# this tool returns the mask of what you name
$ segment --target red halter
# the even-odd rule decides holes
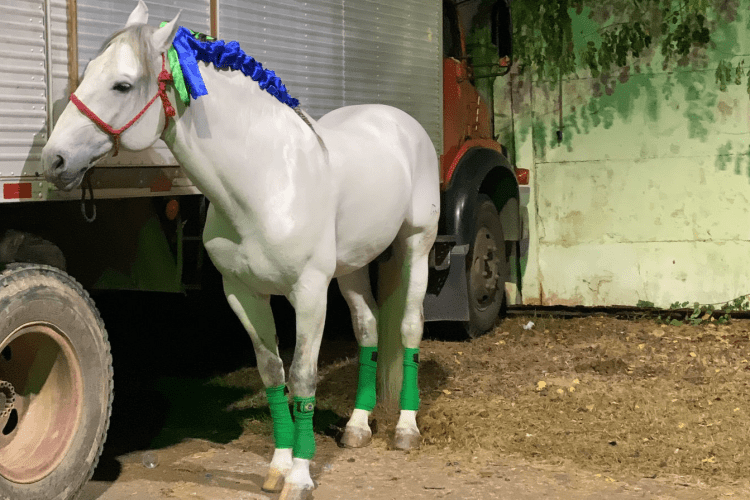
[[[112,137],[113,141],[113,156],[117,156],[119,152],[120,135],[135,123],[148,109],[155,101],[160,96],[165,114],[165,121],[164,130],[166,130],[169,123],[169,119],[176,114],[174,107],[172,106],[166,93],[166,84],[173,81],[173,75],[167,71],[165,65],[165,56],[162,52],[162,70],[158,77],[158,81],[159,89],[157,93],[134,118],[125,125],[119,129],[115,129],[101,119],[71,92],[70,99],[82,113],[94,122],[103,131]]]

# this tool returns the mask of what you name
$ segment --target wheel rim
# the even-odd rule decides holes
[[[472,266],[470,271],[471,289],[474,305],[477,310],[485,310],[495,302],[497,293],[499,274],[500,256],[494,236],[484,225],[477,230],[474,246]]]
[[[80,422],[83,399],[83,381],[77,356],[67,337],[53,325],[45,323],[32,323],[18,328],[0,347],[0,381],[9,382],[16,394],[11,412],[0,412],[0,475],[13,482],[28,483],[39,481],[53,471],[60,463],[71,445]]]

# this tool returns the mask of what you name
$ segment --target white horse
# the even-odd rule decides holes
[[[144,150],[161,137],[194,183],[211,202],[203,235],[206,250],[222,275],[226,297],[252,339],[262,380],[266,388],[274,424],[275,450],[263,489],[282,492],[281,499],[305,499],[315,487],[308,470],[315,448],[312,424],[318,357],[326,311],[326,291],[335,277],[350,308],[360,352],[360,372],[356,403],[342,441],[353,447],[367,445],[372,434],[367,420],[375,403],[375,375],[378,347],[377,306],[371,292],[367,265],[391,245],[399,270],[394,283],[386,283],[400,326],[390,337],[381,329],[380,369],[386,373],[403,368],[400,415],[396,428],[396,446],[405,449],[418,445],[421,437],[415,420],[419,402],[417,383],[418,350],[423,330],[422,305],[428,277],[428,254],[436,237],[439,212],[439,174],[436,153],[429,136],[416,120],[395,108],[379,105],[350,106],[333,111],[317,121],[284,103],[240,72],[201,62],[197,63],[208,93],[184,107],[171,84],[163,60],[178,31],[178,17],[159,29],[147,26],[148,10],[141,0],[122,30],[114,34],[87,68],[83,79],[43,149],[46,178],[65,191],[77,187],[88,169],[113,149]],[[289,375],[295,419],[291,419],[269,296],[285,295],[296,310],[296,347]]]

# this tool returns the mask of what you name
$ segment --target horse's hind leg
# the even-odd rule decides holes
[[[285,381],[283,364],[278,352],[275,328],[269,297],[255,295],[242,284],[225,279],[224,283],[225,293],[230,305],[251,337],[261,378],[265,387],[273,422],[275,450],[263,487],[265,491],[276,492],[281,491],[285,477],[293,467],[292,452],[294,437],[294,430],[287,397],[284,393]]]
[[[368,419],[376,403],[376,377],[378,336],[377,335],[377,306],[371,290],[368,267],[364,267],[348,275],[337,278],[342,294],[350,308],[354,332],[360,347],[359,358],[359,376],[354,410],[346,426],[341,442],[344,446],[356,448],[366,446],[371,441],[372,433],[368,423]]]
[[[423,303],[428,281],[428,256],[436,236],[436,219],[435,223],[421,228],[404,227],[394,243],[397,256],[402,263],[401,274],[406,286],[404,313],[401,323],[401,338],[404,350],[403,365],[403,375],[400,402],[401,409],[399,419],[397,423],[394,444],[396,448],[405,450],[418,447],[421,441],[421,436],[416,423],[416,416],[420,401],[417,379],[419,364],[419,348],[423,332],[424,317],[423,312]]]

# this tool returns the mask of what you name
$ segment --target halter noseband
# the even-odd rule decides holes
[[[148,109],[155,101],[160,96],[165,114],[164,132],[167,129],[170,117],[174,117],[176,113],[166,93],[166,84],[173,81],[173,77],[171,73],[167,71],[165,64],[165,56],[162,52],[162,70],[158,76],[158,85],[159,89],[156,94],[137,115],[121,128],[115,129],[100,118],[71,92],[70,99],[82,113],[95,123],[102,131],[112,137],[113,141],[113,156],[117,156],[119,152],[120,135],[134,124]]]

